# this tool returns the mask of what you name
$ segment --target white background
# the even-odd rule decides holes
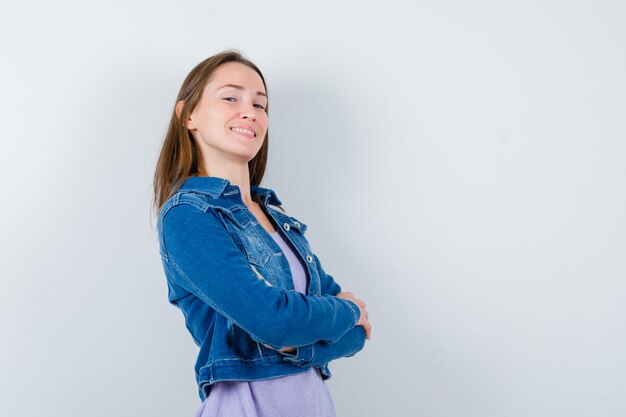
[[[167,290],[157,247],[156,222],[150,223],[151,183],[158,153],[178,89],[187,73],[201,60],[226,48],[237,48],[260,67],[266,76],[270,98],[270,164],[263,184],[276,191],[288,212],[307,223],[309,240],[329,273],[346,289],[367,302],[373,329],[372,339],[357,356],[332,362],[329,384],[339,416],[515,417],[568,416],[622,416],[626,407],[626,219],[626,5],[620,1],[458,1],[423,2],[121,1],[5,1],[0,2],[0,90],[1,281],[0,414],[4,416],[193,416],[200,405],[192,369],[197,351],[177,309],[167,303]]]

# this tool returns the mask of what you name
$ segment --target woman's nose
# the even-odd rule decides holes
[[[250,108],[246,106],[246,107],[241,110],[239,116],[242,118],[255,120],[255,116],[254,109]]]

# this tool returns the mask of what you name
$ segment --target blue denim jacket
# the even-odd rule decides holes
[[[306,224],[272,207],[282,204],[272,189],[251,185],[251,196],[260,200],[264,212],[280,226],[306,265],[309,283],[306,295],[295,291],[288,261],[277,244],[242,201],[239,188],[221,177],[188,177],[181,187],[162,207],[157,222],[161,258],[167,280],[169,301],[183,312],[187,328],[200,349],[195,366],[200,398],[204,400],[214,382],[222,380],[261,380],[302,372],[313,366],[320,368],[324,380],[332,377],[327,363],[337,358],[352,356],[364,347],[365,333],[362,326],[356,326],[360,312],[356,303],[334,296],[341,291],[340,285],[326,272],[305,237]],[[285,346],[297,347],[295,353],[278,352]]]

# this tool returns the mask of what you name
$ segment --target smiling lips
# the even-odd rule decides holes
[[[238,127],[231,127],[230,129],[236,133],[243,135],[249,138],[253,138],[256,137],[256,133],[250,129]]]

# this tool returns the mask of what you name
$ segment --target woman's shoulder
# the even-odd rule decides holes
[[[182,191],[178,191],[167,200],[163,205],[159,213],[159,219],[161,220],[168,215],[169,212],[174,208],[180,206],[192,206],[204,212],[208,203],[206,196],[198,193]]]

